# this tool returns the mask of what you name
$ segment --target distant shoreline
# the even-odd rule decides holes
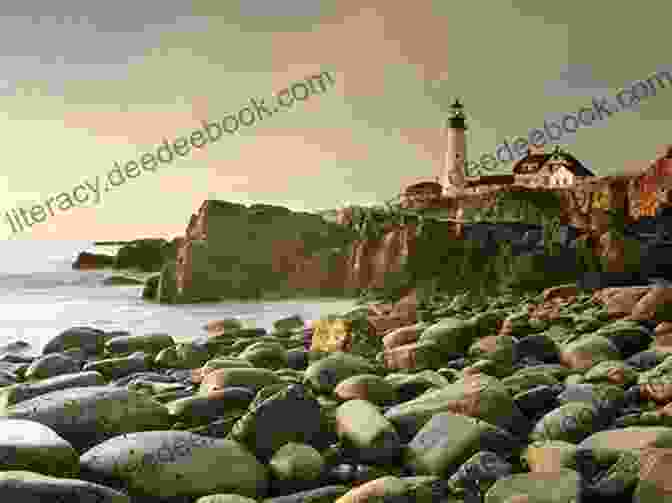
[[[120,245],[124,245],[129,243],[129,241],[94,241],[94,246],[101,246]]]

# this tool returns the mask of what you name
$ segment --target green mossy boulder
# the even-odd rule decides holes
[[[273,342],[257,342],[247,347],[239,356],[239,358],[250,362],[254,367],[261,368],[268,368],[274,370],[286,368],[288,364],[287,350],[281,344]]]
[[[264,497],[268,487],[268,471],[244,446],[235,441],[197,435],[187,432],[170,430],[133,433],[115,437],[97,445],[84,453],[79,460],[82,468],[99,477],[114,478],[124,482],[129,490],[157,498],[198,497],[218,493],[232,493],[255,498]],[[213,468],[218,473],[213,477]]]
[[[356,449],[358,458],[365,462],[378,462],[392,460],[401,453],[401,441],[395,429],[388,419],[382,414],[376,406],[365,400],[355,399],[347,401],[338,407],[335,413],[337,432],[341,440]]]
[[[318,479],[322,473],[325,467],[324,459],[320,453],[313,447],[309,445],[289,442],[275,452],[269,462],[269,467],[270,471],[274,477],[280,480],[296,480],[305,481]]]
[[[405,450],[405,465],[411,469],[417,474],[429,474],[442,477],[446,477],[453,473],[472,456],[480,451],[490,451],[503,453],[511,455],[519,450],[521,446],[516,439],[508,433],[484,421],[451,412],[435,414],[414,437]]]
[[[121,354],[132,353],[137,351],[141,351],[150,354],[158,354],[162,349],[176,345],[174,339],[169,335],[165,333],[148,333],[150,334],[121,336],[113,337],[105,342],[105,349],[108,353],[115,354]]]
[[[337,352],[310,364],[304,373],[304,382],[309,385],[316,391],[320,393],[331,393],[340,382],[347,378],[360,374],[364,374],[375,373],[376,367],[366,359],[359,356],[341,352]]]
[[[183,369],[201,368],[210,358],[210,354],[207,348],[188,343],[181,343],[172,347],[166,348],[160,351],[154,360],[155,364],[161,367]]]
[[[390,408],[384,415],[394,424],[413,424],[424,425],[434,414],[460,410],[466,407],[472,411],[473,417],[486,421],[507,431],[518,431],[518,428],[527,427],[527,421],[515,404],[506,387],[496,378],[482,374],[477,382],[479,387],[475,390],[473,380],[463,378],[440,389],[427,392],[415,399]]]
[[[544,415],[536,424],[533,431],[529,436],[532,441],[550,440],[562,440],[571,443],[577,444],[589,436],[594,433],[598,415],[597,411],[593,406],[583,402],[577,402],[573,401],[560,406]]]
[[[557,472],[527,473],[520,473],[498,480],[488,491],[485,496],[484,503],[509,503],[514,495],[527,495],[529,503],[573,503],[580,501],[581,481],[581,475],[572,469],[564,468]]]

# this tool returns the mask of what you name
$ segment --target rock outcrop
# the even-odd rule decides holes
[[[86,270],[106,268],[112,268],[115,263],[115,257],[104,254],[96,254],[88,252],[81,252],[75,261],[72,265],[72,269]]]

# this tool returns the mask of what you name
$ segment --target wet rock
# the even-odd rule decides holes
[[[210,495],[201,497],[197,499],[195,503],[257,503],[257,500],[243,496],[232,494],[217,494],[215,495]]]
[[[287,366],[292,369],[299,370],[305,370],[308,366],[308,351],[304,349],[295,349],[287,351]]]
[[[405,454],[405,466],[409,467],[415,474],[430,474],[440,476],[445,476],[454,472],[473,455],[482,450],[492,451],[496,453],[507,457],[521,448],[520,442],[510,434],[486,422],[462,415],[449,412],[434,415],[430,420],[416,435],[408,445]]]
[[[635,354],[625,360],[625,363],[635,368],[640,371],[644,371],[649,370],[655,367],[663,361],[666,356],[654,350],[646,350]]]
[[[268,486],[268,472],[247,449],[235,441],[201,436],[186,432],[165,430],[134,433],[118,436],[99,444],[82,454],[80,461],[81,468],[93,477],[114,480],[122,483],[131,492],[138,495],[168,498],[181,496],[197,497],[218,493],[231,493],[256,498],[264,497]],[[212,467],[226,467],[213,476]]]
[[[239,356],[239,358],[250,362],[254,367],[261,368],[266,368],[275,370],[287,367],[288,361],[287,351],[280,343],[259,342],[247,347]]]
[[[111,384],[115,386],[126,386],[134,380],[139,379],[147,381],[169,383],[175,383],[177,379],[169,375],[162,374],[157,372],[137,372],[118,379],[114,380]]]
[[[557,472],[564,468],[576,469],[576,461],[575,457],[577,450],[577,446],[571,443],[559,440],[551,441],[537,441],[530,444],[523,452],[520,459],[530,472]]]
[[[320,393],[331,393],[342,380],[355,375],[362,374],[375,373],[375,366],[366,359],[362,357],[345,353],[338,352],[310,364],[305,372],[304,382]]]
[[[105,379],[101,373],[93,371],[88,371],[69,374],[64,374],[32,383],[20,383],[0,389],[0,410],[4,410],[8,407],[24,400],[28,400],[37,396],[59,390],[75,387],[96,386],[100,386],[105,384]]]
[[[83,503],[131,503],[131,499],[122,493],[107,487],[89,482],[70,478],[59,478],[28,471],[2,471],[0,475],[0,493],[9,501],[26,502],[31,501],[75,501]]]
[[[38,422],[49,427],[72,444],[78,450],[82,450],[113,436],[125,433],[164,428],[170,423],[170,417],[165,407],[142,394],[124,389],[106,386],[88,386],[55,391],[20,402],[3,410],[1,416],[13,419],[25,419]]]
[[[397,405],[386,412],[385,416],[396,426],[415,424],[423,425],[435,414],[442,412],[451,412],[481,419],[501,428],[516,433],[524,433],[530,425],[523,414],[517,408],[507,390],[498,379],[485,375],[476,375],[463,378],[441,389],[425,393],[414,400]]]
[[[285,332],[290,331],[296,329],[302,329],[304,326],[304,321],[300,315],[294,315],[285,318],[279,319],[273,322],[273,327],[275,331],[281,332]]]
[[[534,441],[547,440],[561,440],[576,444],[594,433],[598,415],[597,411],[593,406],[580,402],[571,402],[561,406],[546,414],[538,421],[530,435],[530,439]]]
[[[633,503],[648,503],[659,502],[668,503],[671,499],[672,489],[671,480],[669,475],[672,469],[672,451],[668,448],[658,448],[650,447],[640,452],[640,462],[639,481],[633,493]]]
[[[276,384],[281,382],[280,378],[272,371],[268,369],[244,368],[220,368],[209,373],[204,377],[200,387],[200,392],[207,392],[226,388],[227,387],[237,387],[241,386],[257,391],[265,386]]]
[[[136,352],[126,357],[110,358],[100,360],[86,364],[83,369],[85,371],[93,371],[101,373],[108,380],[120,379],[131,374],[143,372],[149,370],[150,356],[140,352]]]
[[[657,286],[650,289],[648,293],[640,299],[638,303],[633,308],[631,313],[627,318],[633,320],[654,320],[659,322],[666,321],[672,321],[672,288],[668,287],[661,287]]]
[[[616,347],[608,338],[597,335],[589,335],[564,346],[561,351],[561,361],[571,369],[582,371],[590,368],[602,361],[609,360],[617,360],[621,359],[621,355]]]
[[[472,456],[464,463],[459,468],[449,479],[450,483],[468,492],[484,495],[496,480],[512,475],[513,471],[513,466],[496,453],[489,451],[480,451]]]
[[[222,416],[227,412],[233,410],[245,410],[254,398],[254,393],[247,388],[239,387],[228,387],[223,389],[179,399],[165,404],[171,415],[180,421],[190,424],[200,424],[207,423],[217,418]]]
[[[148,333],[150,334],[120,336],[114,337],[108,340],[105,344],[105,348],[109,353],[116,354],[121,354],[132,353],[140,351],[149,354],[157,354],[163,349],[175,345],[175,342],[171,336],[165,333]]]
[[[505,503],[514,501],[512,497],[519,495],[527,496],[530,503],[565,503],[573,501],[580,501],[581,494],[580,490],[581,476],[574,470],[564,468],[556,472],[539,472],[515,474],[497,481],[487,492],[485,500],[489,503]],[[549,490],[551,486],[553,490]]]
[[[343,463],[333,466],[326,475],[328,480],[333,483],[358,485],[390,474],[389,467],[377,467],[373,465],[369,465],[348,463]],[[401,475],[402,470],[400,467],[397,474],[392,473],[392,475]]]
[[[336,412],[336,428],[340,439],[353,448],[359,461],[365,463],[369,462],[377,464],[389,462],[397,458],[401,453],[401,441],[393,426],[373,404],[364,400],[355,399],[346,402],[339,406]]]
[[[428,325],[425,323],[418,323],[418,324],[406,326],[392,331],[384,336],[382,340],[384,349],[389,350],[403,345],[412,343],[417,341],[424,330]]]
[[[219,334],[231,332],[236,332],[244,327],[240,319],[234,318],[226,318],[221,320],[214,320],[209,322],[203,326],[203,329],[213,334]]]
[[[14,355],[18,353],[22,353],[29,350],[31,347],[30,343],[20,340],[14,341],[8,344],[2,345],[0,347],[0,354],[5,354],[5,353]]]
[[[532,420],[537,420],[540,416],[545,414],[554,408],[558,406],[557,397],[557,390],[550,386],[541,385],[514,395],[514,401],[516,405],[526,417]]]
[[[343,400],[359,399],[368,401],[377,405],[383,405],[392,403],[397,401],[398,397],[392,385],[382,377],[372,374],[365,374],[350,377],[340,382],[334,390],[334,394],[339,398]]]
[[[302,491],[293,494],[280,496],[264,499],[262,503],[330,503],[336,501],[334,498],[339,498],[348,492],[348,487],[341,485],[332,485],[310,490]]]
[[[426,342],[412,343],[400,346],[394,348],[383,352],[383,360],[387,369],[392,370],[412,370],[416,371],[426,369],[435,369],[439,367],[445,359],[442,353],[440,345],[435,342],[427,341]]]
[[[302,384],[288,386],[267,398],[258,402],[253,402],[248,411],[232,428],[230,438],[238,441],[247,446],[260,459],[268,459],[279,448],[287,442],[305,443],[310,444],[320,431],[321,425],[320,405]]]
[[[515,345],[515,353],[521,358],[528,356],[533,357],[542,362],[555,363],[559,362],[559,349],[556,343],[551,338],[544,334],[534,334],[521,338]]]
[[[467,351],[469,346],[479,334],[479,325],[474,319],[464,320],[453,318],[447,318],[425,329],[418,340],[419,343],[432,342],[437,344],[441,347],[441,351],[447,360],[451,357],[460,356]]]
[[[426,501],[434,501],[432,487],[432,483],[436,482],[436,477],[406,477],[402,478],[393,476],[386,476],[371,481],[352,489],[334,502],[337,503],[374,503],[380,501],[415,501],[419,502]]]
[[[73,327],[62,332],[47,343],[43,349],[43,354],[58,353],[70,348],[81,348],[90,354],[98,354],[103,352],[105,343],[107,338],[104,331],[98,329],[87,327]]]
[[[584,375],[585,382],[590,383],[609,383],[621,386],[628,387],[637,382],[638,378],[637,371],[622,361],[609,361],[607,360],[599,363],[587,371]]]
[[[205,348],[191,343],[180,343],[180,344],[162,349],[156,356],[154,361],[156,365],[166,368],[183,369],[191,369],[200,367],[210,359],[209,351]]]
[[[620,320],[601,328],[593,334],[608,338],[616,347],[623,358],[626,359],[635,354],[648,348],[653,340],[651,331],[645,328],[639,323],[635,321]]]
[[[32,471],[58,477],[70,477],[75,478],[79,473],[79,457],[77,453],[69,443],[48,427],[34,421],[7,419],[0,419],[0,471],[17,470]]]
[[[325,467],[325,463],[321,454],[312,446],[290,442],[284,445],[274,453],[272,457],[269,461],[269,468],[272,475],[278,480],[307,481],[318,479],[322,474]]]
[[[63,374],[78,372],[81,369],[79,363],[71,357],[58,353],[54,353],[43,356],[32,363],[25,372],[25,379],[43,379],[52,377]]]

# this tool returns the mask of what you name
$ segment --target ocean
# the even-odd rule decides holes
[[[94,246],[94,242],[80,241],[39,241],[17,240],[0,243],[0,346],[20,339],[32,345],[27,354],[39,354],[46,343],[65,329],[75,326],[90,326],[107,331],[126,330],[135,335],[153,332],[167,333],[177,340],[185,340],[205,334],[202,326],[209,321],[236,316],[247,326],[271,329],[273,321],[283,317],[299,314],[305,320],[312,320],[328,314],[345,312],[355,306],[355,301],[346,299],[307,299],[261,302],[223,302],[186,305],[161,305],[145,301],[141,296],[142,286],[110,286],[102,284],[102,280],[116,271],[78,271],[72,269],[72,263],[80,251],[88,251],[100,253],[115,251],[109,247]]]

